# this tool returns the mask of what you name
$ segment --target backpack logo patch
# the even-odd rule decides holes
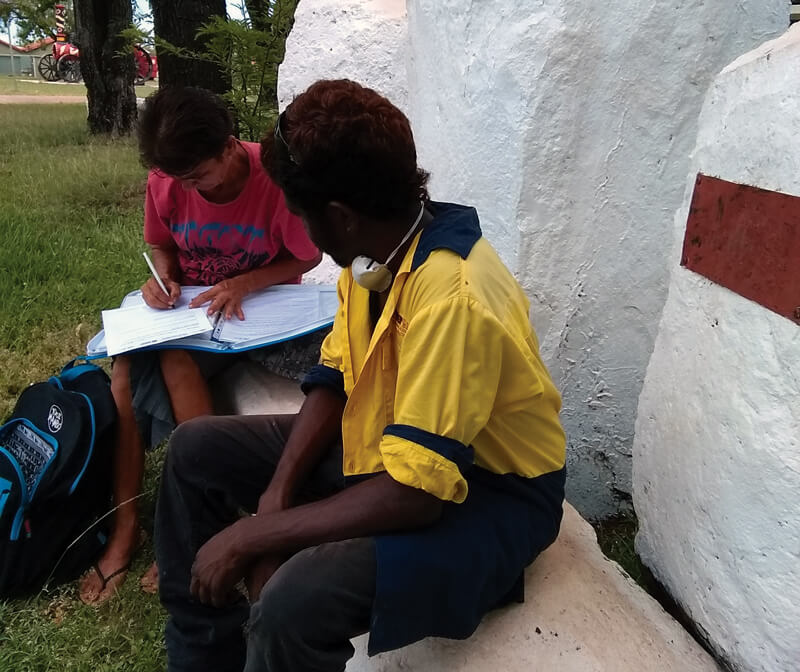
[[[59,406],[54,404],[50,407],[47,420],[48,427],[51,432],[56,433],[63,427],[63,413]]]

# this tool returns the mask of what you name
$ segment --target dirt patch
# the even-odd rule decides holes
[[[18,94],[0,94],[0,104],[81,104],[86,105],[86,98],[83,96],[77,96],[73,95],[67,96],[49,96]]]

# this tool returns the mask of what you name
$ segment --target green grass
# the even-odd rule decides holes
[[[629,514],[593,523],[601,550],[605,555],[619,564],[631,577],[635,581],[645,589],[650,590],[651,573],[641,562],[634,548],[635,535],[638,529],[638,522],[633,514]]]
[[[82,83],[71,84],[64,82],[48,82],[20,76],[2,75],[0,79],[0,95],[25,95],[48,96],[73,96],[82,98],[86,96],[86,86]],[[150,82],[143,86],[135,87],[137,97],[146,97],[157,91],[158,87],[154,82]]]
[[[79,106],[49,105],[0,105],[0,231],[0,418],[7,416],[22,387],[53,374],[69,359],[85,352],[86,341],[100,326],[100,309],[118,305],[123,295],[147,278],[147,269],[141,262],[142,206],[146,173],[138,164],[133,142],[90,139],[85,132],[85,111]],[[143,547],[119,596],[97,609],[82,605],[72,584],[27,600],[0,602],[0,672],[82,671],[147,672],[164,669],[163,636],[164,615],[156,597],[141,593],[137,580],[153,560],[151,543]],[[145,528],[150,528],[156,479],[162,454],[156,451],[148,456],[143,514]]]
[[[51,371],[70,356],[82,354],[86,338],[99,328],[99,310],[117,305],[125,292],[140,285],[148,270],[140,263],[142,207],[146,171],[139,166],[132,141],[93,140],[86,135],[83,109],[71,106],[27,105],[0,105],[0,127],[14,131],[0,134],[0,237],[0,356],[5,364],[0,369],[0,417],[4,416],[21,387]]]

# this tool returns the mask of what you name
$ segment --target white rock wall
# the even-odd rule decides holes
[[[600,3],[593,0],[495,0],[408,0],[407,33],[403,3],[396,0],[302,0],[279,78],[282,106],[318,77],[351,77],[382,91],[410,115],[423,167],[432,172],[431,191],[435,199],[467,202],[478,207],[486,234],[532,298],[532,317],[542,342],[542,351],[564,396],[563,419],[570,439],[568,496],[585,516],[600,517],[616,512],[630,494],[631,446],[636,405],[666,292],[672,214],[679,205],[702,96],[715,73],[730,60],[787,27],[787,0],[676,0],[670,3],[643,3],[633,0]],[[338,272],[330,262],[308,275],[311,281],[331,282]]]
[[[284,109],[293,98],[319,79],[333,79],[348,78],[370,87],[388,97],[395,105],[407,112],[408,87],[406,73],[407,33],[405,0],[302,0],[297,7],[294,27],[287,40],[285,58],[279,72],[279,108]],[[304,282],[335,284],[340,270],[326,254],[322,264],[304,276]]]
[[[788,26],[787,0],[676,0],[672,2],[561,0],[474,2],[470,0],[408,0],[410,50],[409,105],[423,165],[433,173],[432,192],[436,198],[476,204],[486,232],[533,299],[532,315],[546,360],[564,396],[563,420],[570,440],[568,496],[584,515],[597,518],[614,512],[630,493],[631,451],[636,405],[666,294],[673,214],[680,203],[702,97],[714,75],[729,61]]]
[[[800,25],[778,40],[768,43],[730,65],[715,80],[704,105],[682,205],[675,215],[669,259],[672,270],[669,294],[640,400],[634,445],[634,501],[640,524],[637,546],[641,556],[736,671],[795,672],[800,668],[800,327],[678,265],[696,171],[734,181],[800,196]]]

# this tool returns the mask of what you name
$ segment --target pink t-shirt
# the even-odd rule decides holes
[[[260,164],[258,143],[241,142],[250,160],[250,174],[243,190],[233,201],[223,204],[210,203],[195,189],[185,190],[176,179],[151,171],[148,178],[145,207],[144,240],[151,245],[177,245],[179,264],[183,274],[182,283],[192,285],[213,285],[225,279],[265,265],[283,251],[300,260],[311,260],[319,253],[307,235],[301,220],[288,211],[282,191],[269,178]]]

